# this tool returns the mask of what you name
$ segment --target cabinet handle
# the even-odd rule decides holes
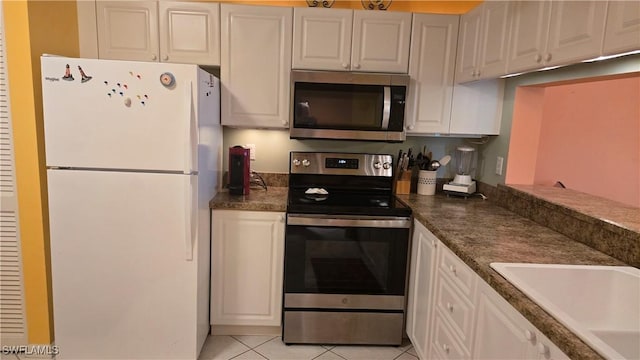
[[[449,268],[449,269],[455,276],[456,272],[456,267],[454,265],[450,265]]]
[[[152,60],[157,60],[157,57],[154,53],[151,57]]]
[[[552,58],[552,54],[550,53],[546,53],[548,54],[545,54],[544,60],[545,62],[549,62]]]
[[[542,343],[539,343],[537,347],[538,349],[538,353],[543,356],[548,357],[549,353],[550,350],[548,346]]]
[[[285,221],[285,215],[281,215],[280,217],[280,221],[283,222]]]
[[[447,308],[452,314],[454,310],[454,308],[453,304],[452,304],[448,302],[446,305]]]
[[[540,63],[542,59],[541,55],[540,54],[536,54],[534,58],[534,59],[536,63]]]
[[[444,344],[443,345],[443,351],[447,354],[451,353],[450,352],[450,347],[448,345]]]
[[[414,129],[414,125],[410,125],[406,128],[408,128],[408,130],[413,130]]]
[[[526,330],[525,332],[525,336],[526,340],[531,341],[529,342],[534,342],[536,338],[536,334],[533,332],[529,330]]]
[[[169,58],[166,54],[163,58],[164,62],[165,61],[169,60]]]
[[[289,125],[289,121],[287,120],[283,120],[282,123],[284,126],[288,126]]]
[[[352,66],[356,69],[359,69],[360,68],[360,64],[354,64],[354,66]]]
[[[348,69],[349,65],[348,63],[342,63],[342,67],[345,69]]]
[[[476,71],[474,70],[472,70],[471,75],[473,77],[475,77],[476,73]]]
[[[481,71],[479,70],[477,70],[475,75],[477,76],[475,77],[480,77],[481,73]]]

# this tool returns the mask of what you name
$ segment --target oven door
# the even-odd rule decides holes
[[[355,295],[354,300],[363,299],[370,295],[382,300],[381,295],[386,295],[390,298],[404,297],[411,221],[409,217],[359,216],[288,214],[285,237],[285,290],[285,299],[289,298],[288,305],[298,307],[300,300],[314,294],[326,294]]]

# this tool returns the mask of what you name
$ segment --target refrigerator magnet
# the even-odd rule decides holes
[[[160,75],[160,81],[162,85],[168,88],[174,87],[175,83],[175,78],[173,74],[169,72],[166,72]]]

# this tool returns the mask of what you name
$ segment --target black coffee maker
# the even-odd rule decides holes
[[[248,195],[250,190],[249,183],[250,185],[250,149],[238,145],[229,148],[229,182],[228,186],[230,195]]]

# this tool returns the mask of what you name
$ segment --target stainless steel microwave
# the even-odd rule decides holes
[[[405,128],[405,104],[409,79],[408,75],[394,74],[338,72],[320,71],[301,71],[293,70],[291,74],[291,82],[290,138],[347,139],[395,142],[404,141],[406,137]]]

